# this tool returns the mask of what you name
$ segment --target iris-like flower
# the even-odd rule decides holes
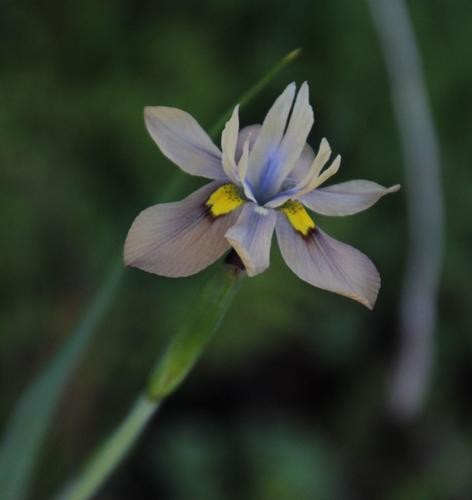
[[[367,209],[384,195],[399,190],[399,185],[386,188],[372,181],[356,180],[320,188],[324,182],[339,170],[340,155],[324,170],[332,153],[326,138],[322,140],[316,155],[306,141],[314,121],[313,110],[309,103],[309,89],[305,81],[295,99],[296,87],[291,83],[276,100],[261,125],[252,125],[239,130],[238,105],[221,134],[221,152],[192,116],[176,108],[164,107],[145,107],[145,120],[148,131],[164,155],[189,174],[213,180],[180,202],[157,204],[140,213],[130,228],[125,245],[125,264],[166,277],[183,277],[199,272],[214,262],[232,247],[238,254],[249,276],[254,276],[268,269],[272,237],[275,228],[281,253],[286,263],[298,277],[313,285],[354,299],[371,309],[375,303],[380,285],[380,277],[373,263],[355,248],[334,239],[321,230],[307,208],[319,214],[330,216],[345,216]]]

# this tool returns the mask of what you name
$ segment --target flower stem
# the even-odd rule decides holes
[[[110,474],[122,460],[135,442],[152,416],[158,409],[159,403],[151,400],[145,396],[140,395],[137,399],[128,414],[109,439],[104,442],[104,443],[86,465],[83,472],[79,478],[68,486],[65,489],[57,498],[59,500],[80,500],[90,498],[101,486]]]
[[[146,392],[139,397],[123,421],[89,461],[78,478],[70,484],[58,495],[57,500],[86,500],[93,496],[117,467],[132,447],[150,419],[159,407],[161,402],[179,386],[193,367],[211,338],[221,323],[240,285],[242,273],[238,268],[225,265],[205,285],[200,296],[164,353],[158,360],[149,378]]]
[[[240,281],[239,277],[243,274],[238,270],[225,266],[223,274],[219,273],[207,283],[198,301],[177,334],[173,338],[163,357],[159,359],[151,373],[147,388],[149,399],[158,400],[164,398],[176,389],[194,365],[209,340],[220,324],[239,287]]]
[[[224,126],[226,122],[229,118],[235,106],[239,104],[242,109],[245,105],[250,101],[282,70],[299,56],[302,50],[301,48],[297,48],[286,55],[279,61],[257,82],[246,92],[239,97],[234,103],[211,128],[208,134],[213,138],[217,135]]]

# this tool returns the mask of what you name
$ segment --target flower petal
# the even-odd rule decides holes
[[[243,153],[244,144],[246,143],[247,139],[249,139],[249,151],[251,151],[257,138],[261,128],[261,124],[254,124],[245,127],[241,129],[239,133],[238,138],[235,157],[237,162],[239,161]]]
[[[221,153],[195,119],[189,114],[176,108],[158,106],[160,107],[145,107],[145,121],[148,132],[159,147],[163,154],[188,174],[214,179],[227,179],[222,167]]]
[[[331,148],[326,138],[322,138],[319,149],[313,162],[311,166],[304,179],[300,182],[299,186],[300,190],[304,192],[308,192],[312,190],[311,186],[313,185],[318,186],[318,179],[321,177],[320,174],[323,168],[328,161],[331,155]]]
[[[235,225],[230,228],[225,235],[230,244],[237,252],[245,266],[249,276],[254,276],[266,270],[269,265],[271,242],[276,220],[276,211],[265,209],[253,203],[246,203],[243,208],[239,217]]]
[[[279,190],[282,183],[294,167],[304,148],[310,131],[314,122],[314,115],[313,110],[309,102],[309,89],[308,85],[305,81],[299,90],[288,125],[280,146],[281,155],[283,160],[277,172],[276,180],[274,181],[275,189]]]
[[[238,114],[239,110],[239,104],[234,109],[230,118],[227,122],[222,133],[221,139],[222,157],[222,161],[223,169],[227,176],[235,183],[239,184],[240,182],[237,165],[236,166],[235,156],[239,130],[239,118]]]
[[[297,198],[305,205],[312,210],[323,215],[334,216],[342,216],[354,214],[364,210],[376,203],[384,195],[398,191],[400,185],[395,185],[389,188],[386,188],[374,182],[365,180],[355,180],[332,185],[324,188],[318,188],[311,192]]]
[[[312,166],[313,162],[315,158],[315,154],[312,148],[306,143],[301,154],[294,167],[287,177],[286,182],[290,184],[290,188],[294,186],[305,179]]]
[[[155,205],[142,211],[134,221],[129,231],[125,245],[124,258],[125,264],[162,276],[175,277],[187,276],[199,272],[218,259],[230,246],[224,236],[227,230],[236,222],[240,209],[216,218],[210,216],[205,203],[213,192],[222,184],[218,182],[212,182],[196,191],[180,202],[168,203]]]
[[[237,167],[239,179],[242,185],[244,193],[247,199],[256,202],[254,195],[250,186],[246,179],[246,175],[248,166],[249,148],[251,138],[252,137],[248,136],[245,143],[244,142],[243,151],[238,163]]]
[[[304,148],[309,133],[313,124],[313,111],[309,103],[309,91],[307,83],[305,81],[301,87],[296,98],[291,115],[284,134],[278,146],[275,143],[265,150],[265,156],[259,167],[250,163],[250,168],[254,169],[249,173],[251,182],[254,186],[257,199],[264,203],[274,196],[280,189],[287,176],[294,167]],[[259,134],[258,141],[263,133],[263,129]],[[255,150],[257,146],[257,140],[254,149]]]
[[[277,216],[276,231],[280,250],[285,261],[295,274],[303,280],[317,287],[340,294],[358,301],[370,309],[374,306],[380,286],[380,277],[374,265],[364,254],[352,247],[332,238],[318,228],[305,237],[296,232],[283,214],[279,212]]]
[[[265,117],[263,123],[250,154],[249,162],[248,175],[250,184],[254,186],[258,183],[262,173],[272,155],[276,153],[284,134],[288,118],[294,97],[296,88],[294,83],[290,83],[276,100]]]
[[[278,207],[291,198],[299,198],[304,194],[313,191],[319,185],[332,175],[339,169],[340,159],[339,155],[327,169],[320,175],[321,171],[331,155],[331,149],[327,140],[323,137],[317,155],[313,159],[304,176],[299,182],[293,184],[293,178],[288,178],[284,183],[284,189],[271,198],[264,206],[273,208]],[[310,156],[310,151],[305,148],[301,158],[297,161],[297,167],[300,173],[300,166],[301,162],[305,162]]]

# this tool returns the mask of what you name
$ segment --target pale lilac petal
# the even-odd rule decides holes
[[[255,197],[249,184],[246,179],[246,175],[248,166],[249,148],[251,138],[252,137],[248,136],[244,144],[243,148],[243,152],[238,162],[237,169],[240,182],[243,188],[244,193],[247,199],[256,202]]]
[[[288,125],[280,146],[281,163],[274,180],[274,185],[276,190],[280,189],[281,184],[294,167],[302,152],[306,144],[307,139],[314,122],[314,115],[313,110],[309,102],[309,90],[308,85],[305,81],[299,90]]]
[[[285,131],[279,145],[274,142],[264,150],[264,155],[258,156],[255,152],[264,130],[264,125],[259,135],[250,158],[249,166],[250,170],[248,174],[250,182],[254,187],[254,191],[259,201],[265,203],[278,192],[287,176],[294,167],[302,152],[308,135],[313,123],[313,111],[309,103],[309,91],[306,81],[299,90],[292,112]]]
[[[246,178],[247,174],[249,154],[253,147],[261,128],[261,124],[255,124],[242,128],[239,133],[236,148],[235,158],[237,163],[239,176],[245,195],[249,200],[256,201],[255,197],[247,179]]]
[[[276,100],[264,119],[263,123],[250,154],[249,160],[248,179],[251,185],[256,185],[260,179],[262,171],[266,168],[267,163],[274,154],[276,155],[285,130],[288,118],[295,94],[296,87],[292,82]]]
[[[158,106],[160,107],[145,107],[145,121],[148,132],[159,147],[164,155],[186,172],[192,175],[215,179],[227,179],[222,167],[221,153],[195,119],[189,114],[176,108]]]
[[[124,260],[126,265],[132,266],[161,276],[178,277],[186,276],[197,273],[218,259],[230,246],[224,235],[229,228],[236,222],[240,209],[235,210],[227,215],[216,218],[212,218],[209,214],[205,204],[209,197],[222,183],[212,182],[198,190],[180,202],[168,203],[155,205],[141,212],[132,224],[125,243]]]
[[[294,198],[299,198],[303,195],[312,191],[321,184],[328,178],[336,173],[339,168],[340,162],[340,157],[339,155],[327,169],[320,174],[321,171],[331,155],[331,149],[327,140],[323,137],[318,152],[301,180],[293,185],[293,180],[289,179],[284,182],[283,189],[269,200],[265,205],[266,207],[275,208],[280,206],[289,199]],[[304,162],[309,155],[305,153]]]
[[[309,192],[313,189],[312,186],[318,186],[319,184],[321,175],[320,174],[325,165],[328,161],[331,155],[331,148],[325,137],[321,141],[318,151],[314,160],[311,166],[304,179],[299,183],[297,187],[304,193]]]
[[[254,124],[245,127],[241,129],[239,133],[238,138],[235,157],[237,162],[239,161],[243,153],[244,145],[249,138],[249,151],[251,151],[257,138],[261,128],[261,124]]]
[[[300,190],[299,195],[300,196],[307,193],[312,191],[322,184],[327,180],[338,172],[341,162],[341,155],[337,155],[328,168],[325,169],[320,175],[313,177],[309,184]]]
[[[315,158],[315,154],[312,148],[306,143],[300,156],[291,172],[287,175],[286,182],[288,187],[292,187],[305,179],[312,165]]]
[[[319,188],[298,198],[301,202],[314,211],[323,215],[334,216],[342,216],[354,214],[364,210],[376,203],[384,195],[398,191],[400,185],[395,185],[389,188],[386,188],[374,182],[365,180],[355,180],[332,185],[324,188]]]
[[[240,181],[238,173],[238,169],[236,164],[235,157],[237,143],[239,130],[239,105],[234,108],[231,118],[227,122],[222,133],[221,139],[222,157],[222,161],[223,169],[226,174],[234,183],[239,184]]]
[[[231,245],[237,252],[245,266],[249,276],[254,276],[266,270],[269,265],[271,242],[275,224],[276,216],[276,211],[265,209],[253,203],[246,203],[241,212],[236,224],[227,231],[226,236]]]
[[[380,286],[380,277],[374,265],[366,256],[356,249],[329,236],[317,227],[309,236],[304,237],[294,230],[285,216],[280,211],[277,215],[276,232],[279,245],[283,257],[287,264],[298,277],[317,287],[340,294],[358,301],[370,309],[374,306]]]

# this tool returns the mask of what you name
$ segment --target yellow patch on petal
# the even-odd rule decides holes
[[[308,213],[303,205],[298,201],[293,200],[289,200],[283,206],[282,204],[281,210],[285,215],[292,226],[296,231],[300,233],[304,236],[308,236],[309,233],[314,230],[316,226],[314,222]]]
[[[224,184],[215,191],[208,199],[206,203],[210,210],[212,216],[216,217],[230,213],[244,203],[245,201],[241,196],[240,192],[236,186],[232,184]]]

